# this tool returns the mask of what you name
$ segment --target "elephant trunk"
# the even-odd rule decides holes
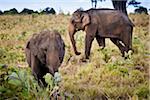
[[[46,56],[48,56],[46,58],[46,62],[50,73],[54,76],[54,73],[57,72],[58,72],[58,67],[59,69],[60,63],[59,54],[57,50],[49,52],[48,52]]]
[[[74,35],[76,31],[76,30],[73,24],[70,22],[69,27],[69,34],[70,38],[73,48],[74,52],[76,55],[80,55],[80,52],[77,51],[76,44],[74,37]]]

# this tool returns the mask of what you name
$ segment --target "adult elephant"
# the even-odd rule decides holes
[[[95,37],[99,45],[100,46],[105,46],[105,38],[110,38],[110,39],[120,50],[123,56],[124,56],[126,51],[127,53],[132,47],[132,34],[133,26],[134,26],[128,17],[123,13],[119,11],[112,9],[91,9],[84,11],[80,10],[76,10],[72,15],[69,25],[69,33],[70,37],[73,47],[74,51],[76,55],[80,55],[80,51],[79,53],[76,48],[76,43],[74,39],[74,35],[77,31],[82,30],[86,32],[85,43],[85,58],[88,59],[89,59],[90,52],[91,48],[92,41],[93,41]]]
[[[54,73],[58,71],[58,69],[62,62],[64,57],[65,51],[65,46],[64,42],[61,37],[61,35],[56,31],[52,31],[47,30],[43,31],[38,34],[33,35],[29,41],[28,41],[26,46],[25,51],[27,62],[31,68],[34,76],[38,81],[38,84],[39,82],[41,86],[42,85],[46,86],[45,79],[44,81],[43,76],[47,73],[49,73],[53,75],[54,77]]]

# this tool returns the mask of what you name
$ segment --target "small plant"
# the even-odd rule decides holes
[[[39,86],[37,82],[32,75],[28,68],[18,68],[14,67],[2,68],[1,66],[0,81],[0,93],[1,97],[0,99],[14,99],[12,98],[21,99],[38,99],[36,98],[41,99],[46,98],[46,99],[50,98],[53,93],[57,90],[59,89],[57,85],[54,84],[54,80],[50,74],[45,75],[45,79],[48,84],[47,88],[43,88]]]

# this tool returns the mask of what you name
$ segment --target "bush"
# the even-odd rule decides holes
[[[3,14],[9,14],[13,15],[14,14],[18,14],[18,13],[17,9],[14,8],[12,9],[6,11],[5,10]]]
[[[141,6],[137,8],[137,10],[136,8],[134,12],[138,14],[142,14],[143,13],[148,15],[148,11],[147,8]]]
[[[37,82],[32,75],[29,68],[24,68],[10,67],[10,66],[6,68],[3,67],[0,67],[1,72],[0,75],[0,98],[1,100],[8,99],[19,99],[24,100],[24,99],[28,100],[33,99],[31,100],[44,99],[49,100],[50,97],[54,98],[53,97],[52,95],[57,91],[59,87],[54,84],[54,80],[50,74],[47,74],[45,77],[45,79],[48,84],[47,88],[43,88],[39,86]],[[2,64],[0,65],[2,66]]]

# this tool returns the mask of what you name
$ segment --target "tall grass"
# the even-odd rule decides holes
[[[0,16],[0,67],[0,99],[38,99],[42,100],[45,99],[49,99],[52,94],[55,90],[59,90],[60,99],[75,99],[87,100],[96,99],[125,100],[129,99],[132,100],[140,99],[138,100],[148,100],[149,96],[149,70],[150,52],[150,48],[149,19],[149,15],[135,15],[133,14],[129,16],[135,25],[133,35],[133,47],[134,53],[126,60],[122,58],[118,48],[108,39],[106,41],[106,49],[100,50],[98,45],[94,39],[92,46],[91,55],[90,60],[86,63],[81,62],[80,59],[83,55],[84,51],[84,40],[85,36],[84,32],[78,32],[75,36],[77,43],[77,48],[82,52],[82,56],[76,56],[73,51],[68,34],[67,27],[69,20],[70,16],[60,15],[14,15],[16,16],[8,15]],[[59,70],[61,74],[62,80],[58,85],[59,86],[48,87],[45,89],[39,87],[37,83],[34,79],[28,66],[26,62],[24,51],[26,41],[30,38],[32,34],[44,30],[44,29],[57,30],[61,33],[63,39],[64,39],[66,47],[66,52],[63,64],[62,65]],[[21,77],[18,81],[11,77]],[[53,78],[51,81],[53,82]],[[6,68],[4,67],[9,66]]]

